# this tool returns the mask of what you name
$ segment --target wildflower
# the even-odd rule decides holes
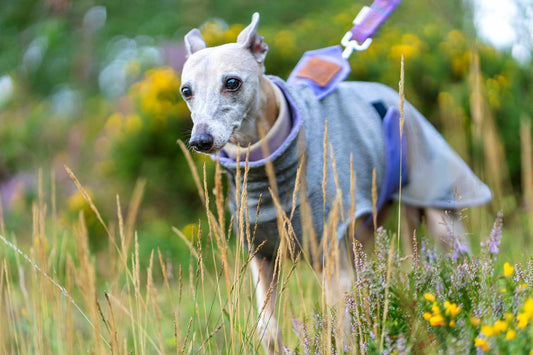
[[[453,318],[460,312],[460,307],[458,307],[456,303],[451,303],[447,301],[445,301],[444,305],[446,310],[444,314],[449,315]]]
[[[496,335],[507,330],[508,325],[507,322],[500,320],[499,320],[494,324],[493,329],[495,335],[496,333]]]
[[[513,320],[514,316],[511,312],[506,312],[505,314],[505,318],[508,322]]]
[[[513,339],[516,335],[516,331],[512,329],[509,329],[506,334],[505,340],[509,340]]]
[[[123,113],[118,112],[113,114],[108,118],[108,119],[105,124],[105,129],[109,136],[113,138],[118,138],[122,133],[122,128],[124,117]]]
[[[429,321],[432,316],[432,314],[428,312],[425,312],[423,316],[423,318],[427,321]]]
[[[513,273],[514,269],[513,265],[512,267],[507,261],[504,265],[504,275],[505,277],[509,277]]]
[[[525,303],[524,305],[524,309],[525,313],[529,315],[531,318],[533,315],[533,298],[529,298]]]
[[[482,325],[481,331],[485,336],[490,337],[494,335],[494,329],[489,325],[484,325],[483,327]]]
[[[435,300],[435,296],[433,294],[429,293],[425,293],[424,296],[424,297],[427,301],[434,302]]]
[[[475,338],[475,345],[476,347],[480,347],[482,351],[488,351],[489,349],[489,347],[486,341],[486,340],[479,338]]]
[[[435,301],[434,303],[433,301],[432,310],[435,315],[441,314],[440,313],[440,309]]]
[[[502,293],[506,293],[508,291],[504,288],[503,288],[499,291]]]
[[[530,318],[531,318],[528,314],[524,313],[519,313],[521,314],[518,314],[516,318],[517,318],[518,323],[517,325],[518,329],[523,329],[528,323]]]
[[[131,135],[133,135],[139,132],[142,127],[142,122],[141,118],[137,115],[130,115],[126,117],[124,124],[124,128],[125,132]]]
[[[519,289],[523,289],[527,288],[528,284],[526,283],[522,283],[524,284],[519,285],[518,289],[519,287]]]
[[[435,327],[437,326],[441,326],[445,324],[444,319],[440,314],[436,314],[432,316],[429,321],[431,326]]]
[[[477,326],[481,325],[480,324],[480,319],[475,317],[471,317],[470,320],[472,325]]]
[[[489,253],[493,254],[498,254],[502,236],[502,232],[503,222],[502,223],[503,216],[503,212],[499,211],[488,239],[485,245],[488,247]]]
[[[131,89],[132,96],[137,99],[142,112],[154,120],[155,127],[164,127],[167,121],[167,117],[177,116],[179,109],[179,104],[181,101],[179,98],[179,88],[180,84],[179,79],[172,68],[161,68],[150,70],[146,72],[143,80],[133,85]]]
[[[454,322],[453,320],[449,322],[449,326],[453,328],[455,325],[455,320]]]

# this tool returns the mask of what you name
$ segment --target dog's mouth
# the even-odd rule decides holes
[[[189,141],[189,146],[196,152],[209,155],[218,153],[220,151],[228,144],[235,144],[240,126],[239,124],[233,124],[231,127],[231,131],[219,132],[215,129],[218,133],[217,134],[213,133],[213,127],[209,128],[204,124],[200,124],[195,131],[195,132],[191,137]]]
[[[199,149],[195,147],[192,147],[194,151],[195,151],[198,153],[209,155],[215,154],[219,152],[223,148],[213,148],[205,150]]]

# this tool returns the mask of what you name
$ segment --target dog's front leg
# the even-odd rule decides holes
[[[276,293],[278,280],[278,275],[274,275],[274,263],[272,260],[255,255],[252,259],[250,263],[256,295],[256,299],[259,313],[258,322],[258,334],[261,340],[266,353],[271,354],[282,354],[283,349],[280,330],[277,322],[275,318]]]
[[[346,297],[349,293],[352,287],[353,277],[352,263],[350,261],[350,254],[348,250],[346,240],[332,243],[332,252],[328,253],[324,261],[324,283],[326,303],[328,307],[332,307],[336,309],[336,332],[339,349],[344,349],[348,346],[352,345],[350,339],[351,319],[347,313],[346,304]]]

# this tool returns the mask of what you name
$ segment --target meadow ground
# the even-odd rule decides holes
[[[108,236],[107,247],[95,256],[89,249],[86,215],[82,210],[71,229],[64,229],[58,224],[53,180],[48,190],[42,184],[32,210],[33,220],[27,231],[33,237],[33,245],[25,251],[17,248],[17,238],[1,224],[0,329],[0,352],[7,354],[37,354],[114,353],[119,354],[194,353],[258,353],[262,351],[257,325],[257,310],[253,302],[254,288],[247,266],[251,256],[243,247],[243,241],[254,234],[242,207],[246,200],[245,187],[238,193],[242,202],[237,214],[229,218],[224,211],[225,204],[220,172],[217,166],[213,193],[208,191],[207,176],[191,165],[201,200],[205,203],[207,223],[200,223],[187,232],[172,228],[191,252],[188,267],[182,268],[162,250],[153,249],[148,260],[141,260],[135,224],[143,193],[143,184],[138,184],[124,219],[120,197],[116,198],[117,218],[104,222],[90,195],[70,170],[65,168],[88,205],[92,216],[98,220]],[[487,207],[462,211],[470,231],[471,253],[450,233],[449,250],[437,250],[422,226],[415,236],[411,250],[398,248],[397,218],[391,218],[389,230],[377,229],[374,250],[369,256],[356,244],[354,265],[355,277],[352,291],[346,298],[345,310],[340,311],[326,307],[320,274],[309,265],[310,255],[290,253],[294,246],[287,217],[280,212],[283,257],[279,259],[280,275],[277,309],[287,353],[488,353],[529,354],[533,343],[533,263],[526,215],[503,216],[501,211],[495,218]],[[336,256],[326,252],[324,272],[336,272]],[[332,232],[339,217],[332,213],[327,219]],[[349,331],[342,326],[346,316],[351,324]],[[237,227],[231,230],[235,218]],[[246,169],[242,173],[246,182]]]

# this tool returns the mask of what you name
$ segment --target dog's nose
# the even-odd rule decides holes
[[[195,150],[200,151],[208,151],[212,148],[214,141],[214,139],[212,135],[207,133],[202,133],[195,135],[190,139],[189,143]]]

